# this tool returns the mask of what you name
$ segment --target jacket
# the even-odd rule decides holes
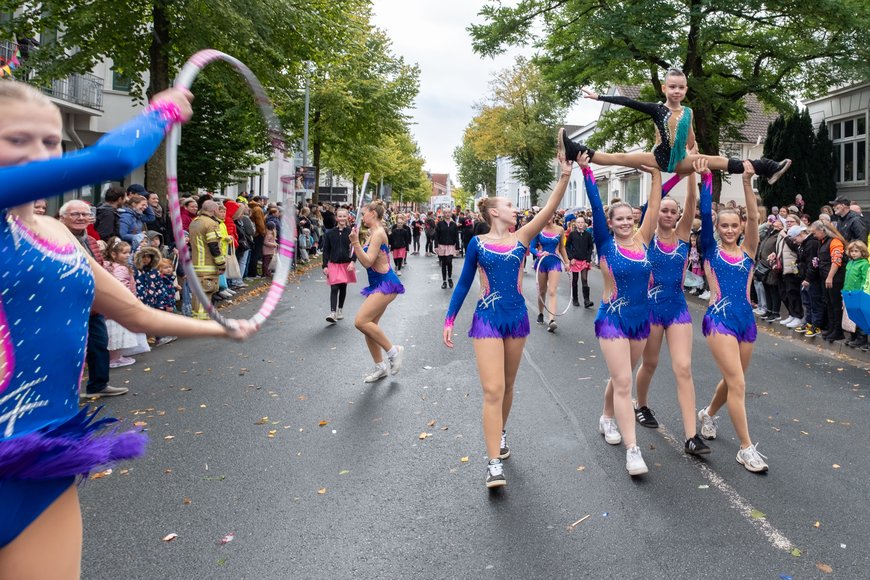
[[[355,260],[355,256],[350,249],[350,245],[349,234],[351,230],[349,226],[342,229],[336,227],[327,231],[324,235],[322,241],[322,262],[325,268],[328,263],[345,264]]]
[[[840,234],[844,237],[847,242],[850,242],[858,240],[866,243],[868,234],[866,226],[862,217],[857,213],[850,210],[847,214],[839,219],[837,224]]]
[[[391,249],[401,249],[406,248],[411,244],[412,234],[410,228],[406,225],[404,226],[394,226],[388,237],[389,245]]]
[[[255,224],[255,237],[264,236],[266,232],[264,213],[259,203],[252,201],[248,205],[251,210],[250,220]]]
[[[459,234],[457,225],[455,221],[442,220],[437,223],[435,229],[435,245],[452,245],[454,246],[459,244]]]
[[[225,257],[221,251],[221,237],[220,228],[221,222],[215,217],[203,214],[196,217],[191,223],[189,231],[193,267],[198,276],[215,276],[224,270],[225,262]]]
[[[593,246],[593,238],[588,229],[582,232],[572,230],[567,237],[566,250],[569,260],[574,260],[590,262],[592,258]]]
[[[104,202],[96,208],[96,215],[95,228],[97,232],[102,240],[107,240],[111,237],[116,237],[120,236],[120,218],[118,209]]]
[[[797,260],[798,268],[798,273],[802,280],[812,283],[819,281],[819,254],[820,242],[810,234],[799,247]]]
[[[156,218],[150,206],[146,206],[144,214],[139,212],[130,207],[123,207],[118,212],[120,216],[120,238],[132,245],[134,252],[144,236],[145,229],[145,224],[154,221]]]

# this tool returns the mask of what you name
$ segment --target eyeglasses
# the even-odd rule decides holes
[[[70,212],[65,214],[65,215],[74,219],[85,218],[91,216],[90,212]]]

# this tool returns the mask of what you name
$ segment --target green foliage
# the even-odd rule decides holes
[[[821,206],[825,204],[836,196],[836,186],[834,179],[833,145],[828,137],[826,125],[822,124],[816,134],[807,109],[800,111],[796,108],[785,115],[781,115],[770,124],[765,142],[764,156],[773,159],[791,158],[793,163],[790,170],[773,185],[769,185],[762,179],[758,188],[766,207],[789,205],[793,204],[797,194],[802,194],[805,204],[805,212],[813,216],[817,215]]]
[[[456,207],[464,210],[473,209],[474,207],[474,194],[465,190],[461,187],[457,187],[452,190],[451,195]]]
[[[556,152],[555,131],[564,118],[565,109],[556,97],[552,85],[545,80],[535,64],[520,56],[513,67],[497,74],[491,83],[491,93],[487,102],[479,106],[478,114],[466,130],[465,139],[477,158],[483,160],[493,160],[498,156],[510,157],[515,168],[514,176],[522,183],[529,187],[532,206],[537,204],[539,194],[548,188],[553,179],[553,161]]]
[[[470,192],[475,192],[482,189],[492,196],[496,189],[496,166],[495,159],[481,159],[476,155],[468,136],[468,128],[463,136],[463,143],[454,149],[453,158],[457,166],[459,181],[464,189]]]

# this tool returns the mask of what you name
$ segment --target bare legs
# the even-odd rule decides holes
[[[627,448],[636,446],[635,417],[631,398],[633,371],[641,357],[647,340],[632,340],[621,338],[619,339],[603,339],[599,341],[610,375],[605,392],[603,416],[607,417],[615,417],[623,438],[623,442]]]
[[[377,324],[387,307],[395,299],[396,294],[373,293],[365,299],[358,312],[355,319],[355,327],[364,334],[366,342],[373,360],[377,364],[383,362],[383,351],[388,351],[392,348],[392,344]]]
[[[483,394],[483,430],[488,456],[491,459],[499,457],[501,435],[508,418],[512,405],[514,384],[526,338],[509,338],[501,339],[491,338],[473,340],[477,363]]]
[[[60,496],[12,542],[0,550],[0,578],[7,578],[19,580],[78,580],[80,576],[82,537],[82,522],[76,485],[72,485]]]
[[[753,344],[747,342],[739,343],[734,336],[719,334],[712,334],[706,337],[708,344],[719,369],[722,373],[723,379],[718,383],[712,400],[706,411],[711,416],[715,415],[721,407],[727,404],[728,412],[739,439],[741,448],[748,448],[751,444],[745,407],[745,371],[748,367],[752,358]]]
[[[544,299],[547,301],[548,316],[550,320],[554,320],[554,314],[557,310],[557,290],[561,272],[557,270],[546,272],[541,272],[537,273],[540,292],[538,303],[539,314],[544,314]]]
[[[676,380],[678,401],[684,426],[685,438],[690,439],[696,435],[696,410],[695,391],[691,367],[692,340],[693,332],[691,324],[673,324],[665,331],[661,325],[651,325],[651,331],[643,352],[643,360],[636,377],[637,407],[648,406],[648,393],[652,378],[658,365],[660,351],[663,340],[666,336],[672,363],[672,369]]]

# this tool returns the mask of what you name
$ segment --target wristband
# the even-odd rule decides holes
[[[166,100],[157,100],[151,102],[148,108],[148,110],[157,112],[161,118],[168,122],[167,131],[173,124],[182,123],[183,120],[180,109],[176,103]]]

